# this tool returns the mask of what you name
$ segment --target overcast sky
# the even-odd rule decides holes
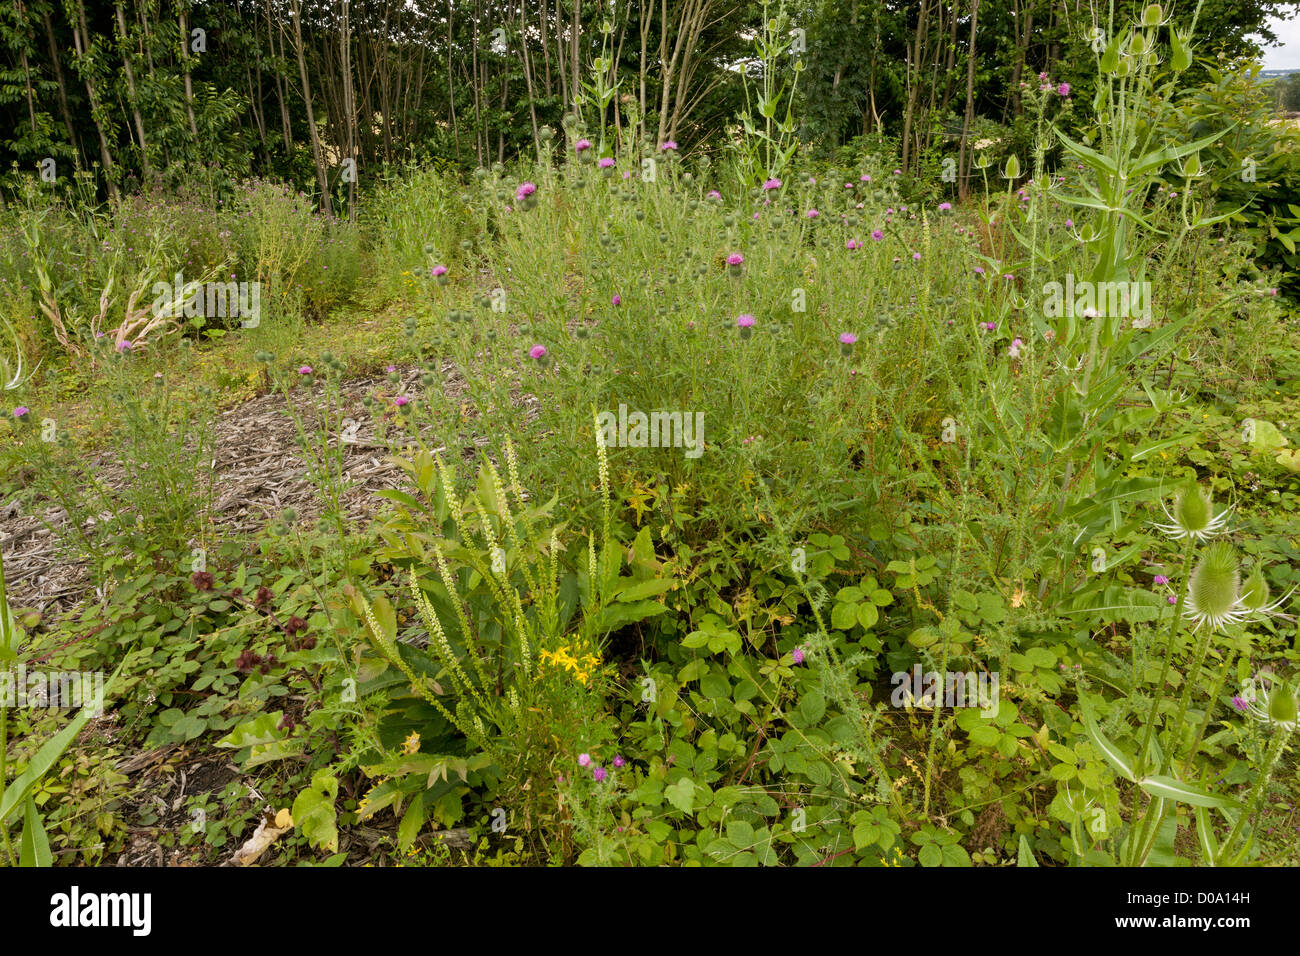
[[[1264,48],[1263,65],[1265,69],[1300,69],[1300,18],[1292,18],[1287,20],[1276,20],[1272,22],[1271,28],[1280,41],[1278,45]]]

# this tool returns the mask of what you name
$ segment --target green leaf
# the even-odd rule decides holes
[[[683,777],[675,783],[664,788],[664,795],[675,808],[682,812],[687,814],[691,813],[694,803],[694,782],[688,777]]]
[[[1025,835],[1021,834],[1019,838],[1017,867],[1039,867]]]
[[[826,708],[824,696],[820,690],[815,688],[809,692],[805,693],[800,703],[800,713],[804,721],[809,725],[813,725],[824,716]]]
[[[1203,788],[1163,775],[1151,775],[1137,782],[1143,789],[1154,796],[1187,804],[1197,807],[1238,807],[1240,803],[1234,799],[1213,794]]]
[[[1095,745],[1109,764],[1122,776],[1131,782],[1135,782],[1134,760],[1126,754],[1103,734],[1097,726],[1093,718],[1090,705],[1084,703],[1082,707],[1084,723],[1090,737]]]
[[[754,832],[753,827],[750,823],[740,820],[729,820],[726,826],[727,841],[734,847],[740,849],[750,849],[754,844]]]
[[[663,594],[674,586],[675,580],[671,578],[656,578],[637,583],[618,594],[618,601],[623,602],[631,602],[653,597]]]
[[[282,738],[286,735],[278,727],[283,718],[283,711],[264,713],[235,727],[232,731],[216,742],[215,746],[223,748],[238,749],[271,742]]]
[[[425,821],[424,802],[424,793],[417,793],[411,801],[398,827],[398,836],[399,850],[406,851],[413,843]]]
[[[38,810],[32,797],[28,795],[24,802],[24,828],[22,833],[19,866],[49,868],[52,864],[53,860],[45,830]]]
[[[1136,461],[1148,456],[1199,438],[1198,433],[1191,433],[1172,438],[1147,444],[1130,454],[1130,460]]]
[[[659,602],[651,600],[644,600],[631,603],[617,603],[601,609],[594,619],[594,626],[599,633],[613,632],[627,625],[664,612],[668,610],[667,606]]]
[[[879,613],[877,607],[874,603],[863,603],[857,606],[857,621],[864,629],[869,630],[873,628],[877,623],[879,618]]]
[[[1203,864],[1215,867],[1219,849],[1208,810],[1204,807],[1195,806],[1193,812],[1197,825],[1198,845],[1201,851]]]
[[[57,734],[49,740],[36,752],[26,770],[0,792],[0,825],[4,824],[14,812],[27,798],[31,790],[58,760],[92,715],[91,707],[83,707],[81,711]]]
[[[338,791],[338,781],[326,767],[314,774],[311,786],[300,793],[294,802],[291,812],[296,827],[306,836],[313,847],[325,849],[332,853],[337,851],[338,834],[336,826],[337,818],[335,804]]]
[[[858,605],[850,603],[836,603],[833,608],[831,616],[831,624],[834,629],[847,631],[853,628],[858,621]]]

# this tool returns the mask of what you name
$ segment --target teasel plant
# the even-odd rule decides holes
[[[1230,507],[1217,512],[1210,492],[1190,483],[1176,494],[1171,507],[1161,504],[1167,521],[1153,526],[1183,548],[1172,613],[1167,616],[1159,646],[1162,658],[1137,752],[1129,754],[1101,731],[1088,700],[1080,695],[1085,726],[1094,744],[1116,772],[1151,798],[1139,811],[1135,800],[1133,815],[1119,854],[1121,864],[1143,866],[1155,847],[1171,801],[1190,806],[1195,819],[1201,856],[1207,865],[1234,865],[1246,860],[1254,837],[1244,829],[1248,821],[1257,820],[1267,782],[1296,723],[1296,689],[1275,680],[1263,679],[1249,686],[1260,686],[1243,709],[1273,734],[1250,795],[1244,802],[1213,792],[1196,780],[1201,771],[1195,763],[1228,674],[1233,666],[1242,627],[1281,615],[1295,588],[1273,601],[1262,566],[1256,565],[1244,579],[1238,551],[1227,538]],[[1192,650],[1176,701],[1165,690],[1175,655],[1189,636]],[[1221,662],[1216,673],[1203,673],[1215,639]],[[1220,844],[1211,811],[1217,811],[1231,831]],[[1199,721],[1192,719],[1198,688],[1208,689]]]

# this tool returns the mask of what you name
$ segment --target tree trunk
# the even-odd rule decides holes
[[[969,177],[970,154],[968,145],[970,130],[973,119],[973,102],[976,56],[976,35],[980,0],[971,0],[971,19],[968,44],[968,56],[965,106],[962,135],[959,149],[958,168],[959,198],[963,201],[968,198],[970,190]]]
[[[44,12],[43,16],[51,62],[53,66],[56,78],[60,110],[69,138],[70,144],[80,157],[81,150],[68,105],[66,84],[58,53],[58,48],[54,37],[51,20],[48,12]]]
[[[129,48],[129,38],[122,4],[119,2],[114,4],[115,13],[120,32],[122,53],[122,59],[134,124],[140,148],[143,176],[146,181],[151,180],[151,171],[148,153],[148,146],[141,113],[139,107],[133,69],[131,65],[131,52]]]
[[[296,53],[302,90],[318,179],[321,190],[321,200],[322,208],[327,215],[331,213],[328,178],[318,130],[316,126],[303,45],[301,23],[301,0],[291,0]]]

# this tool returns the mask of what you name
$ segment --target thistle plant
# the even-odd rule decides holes
[[[324,506],[324,520],[333,524],[336,535],[336,549],[331,549],[344,573],[349,575],[350,544],[343,498],[351,486],[345,472],[346,444],[344,440],[346,407],[341,387],[345,366],[332,352],[325,351],[320,358],[320,369],[305,364],[275,377],[274,384],[285,399],[285,412],[294,423],[298,447],[304,461],[307,478],[315,487]],[[306,403],[300,403],[294,393],[294,385],[303,386],[310,397]],[[268,367],[274,360],[274,354],[261,352],[257,358]],[[322,386],[319,404],[312,392],[318,380]]]
[[[0,842],[9,865],[49,867],[53,861],[41,814],[33,797],[33,791],[55,765],[91,717],[102,708],[103,699],[85,701],[74,718],[43,744],[31,758],[25,770],[10,782],[8,775],[9,716],[10,703],[0,695]],[[0,552],[0,686],[14,687],[15,683],[10,675],[13,666],[23,658],[25,636],[14,617],[7,598],[3,556]],[[3,388],[6,392],[21,387],[31,376],[22,377],[22,347],[7,322],[6,329],[13,335],[19,373],[6,378]],[[19,854],[15,854],[9,831],[10,822],[21,811],[23,823]],[[121,663],[108,682],[111,687],[130,654],[124,654]]]

